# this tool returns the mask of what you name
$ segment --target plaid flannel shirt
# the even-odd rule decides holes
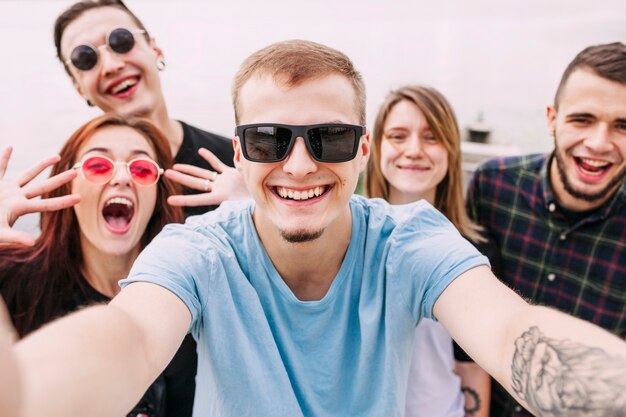
[[[548,169],[551,155],[530,155],[529,156],[502,158],[487,162],[476,171],[468,189],[468,210],[471,217],[485,227],[500,251],[502,270],[500,279],[531,302],[550,306],[596,324],[621,337],[626,338],[626,180],[609,202],[574,222],[570,222],[559,208],[549,181]],[[495,385],[492,395],[492,416],[518,416],[527,415],[503,389]]]

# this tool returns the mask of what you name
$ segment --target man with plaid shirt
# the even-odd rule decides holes
[[[555,148],[551,154],[504,158],[487,162],[477,170],[468,190],[469,214],[488,231],[498,245],[502,260],[502,274],[499,278],[532,302],[551,306],[601,326],[622,338],[626,337],[626,177],[626,47],[622,42],[589,47],[578,54],[563,74],[554,102],[547,110],[550,134],[555,138]],[[494,384],[491,409],[494,416],[530,416],[498,385]]]

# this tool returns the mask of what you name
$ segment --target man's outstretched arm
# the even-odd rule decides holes
[[[168,290],[153,284],[139,282],[131,284],[123,290],[109,304],[87,308],[45,326],[19,342],[14,349],[18,363],[22,385],[21,417],[41,416],[62,417],[78,415],[101,416],[124,415],[132,408],[171,359],[186,333],[191,319],[190,313],[183,302]]]
[[[481,266],[468,271],[456,279],[440,296],[434,307],[434,313],[450,333],[472,358],[491,374],[513,395],[532,412],[539,416],[618,416],[626,407],[626,343],[615,336],[592,324],[545,307],[531,306],[493,276],[487,267]]]

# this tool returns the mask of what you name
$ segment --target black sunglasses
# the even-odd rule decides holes
[[[303,137],[310,155],[317,161],[327,163],[345,162],[354,159],[358,151],[359,140],[364,133],[365,128],[359,125],[343,124],[289,125],[269,123],[236,126],[236,134],[241,142],[243,155],[246,159],[255,162],[278,162],[283,160],[289,155],[297,137]]]
[[[142,29],[130,30],[123,28],[116,28],[111,31],[106,38],[106,44],[110,50],[118,54],[125,54],[132,50],[135,44],[134,36],[137,34],[144,34],[147,32]],[[101,47],[95,47],[90,44],[82,44],[75,47],[72,51],[69,58],[65,62],[66,66],[70,63],[79,70],[84,71],[90,70],[96,66],[99,56],[98,49]]]

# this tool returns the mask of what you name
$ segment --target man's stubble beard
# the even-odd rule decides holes
[[[582,192],[574,188],[574,187],[567,176],[564,158],[561,151],[557,145],[556,132],[555,133],[555,158],[557,166],[557,170],[561,181],[565,190],[568,194],[576,199],[592,203],[604,200],[614,188],[623,182],[626,175],[626,167],[622,168],[622,171],[617,175],[601,190],[595,193]]]

